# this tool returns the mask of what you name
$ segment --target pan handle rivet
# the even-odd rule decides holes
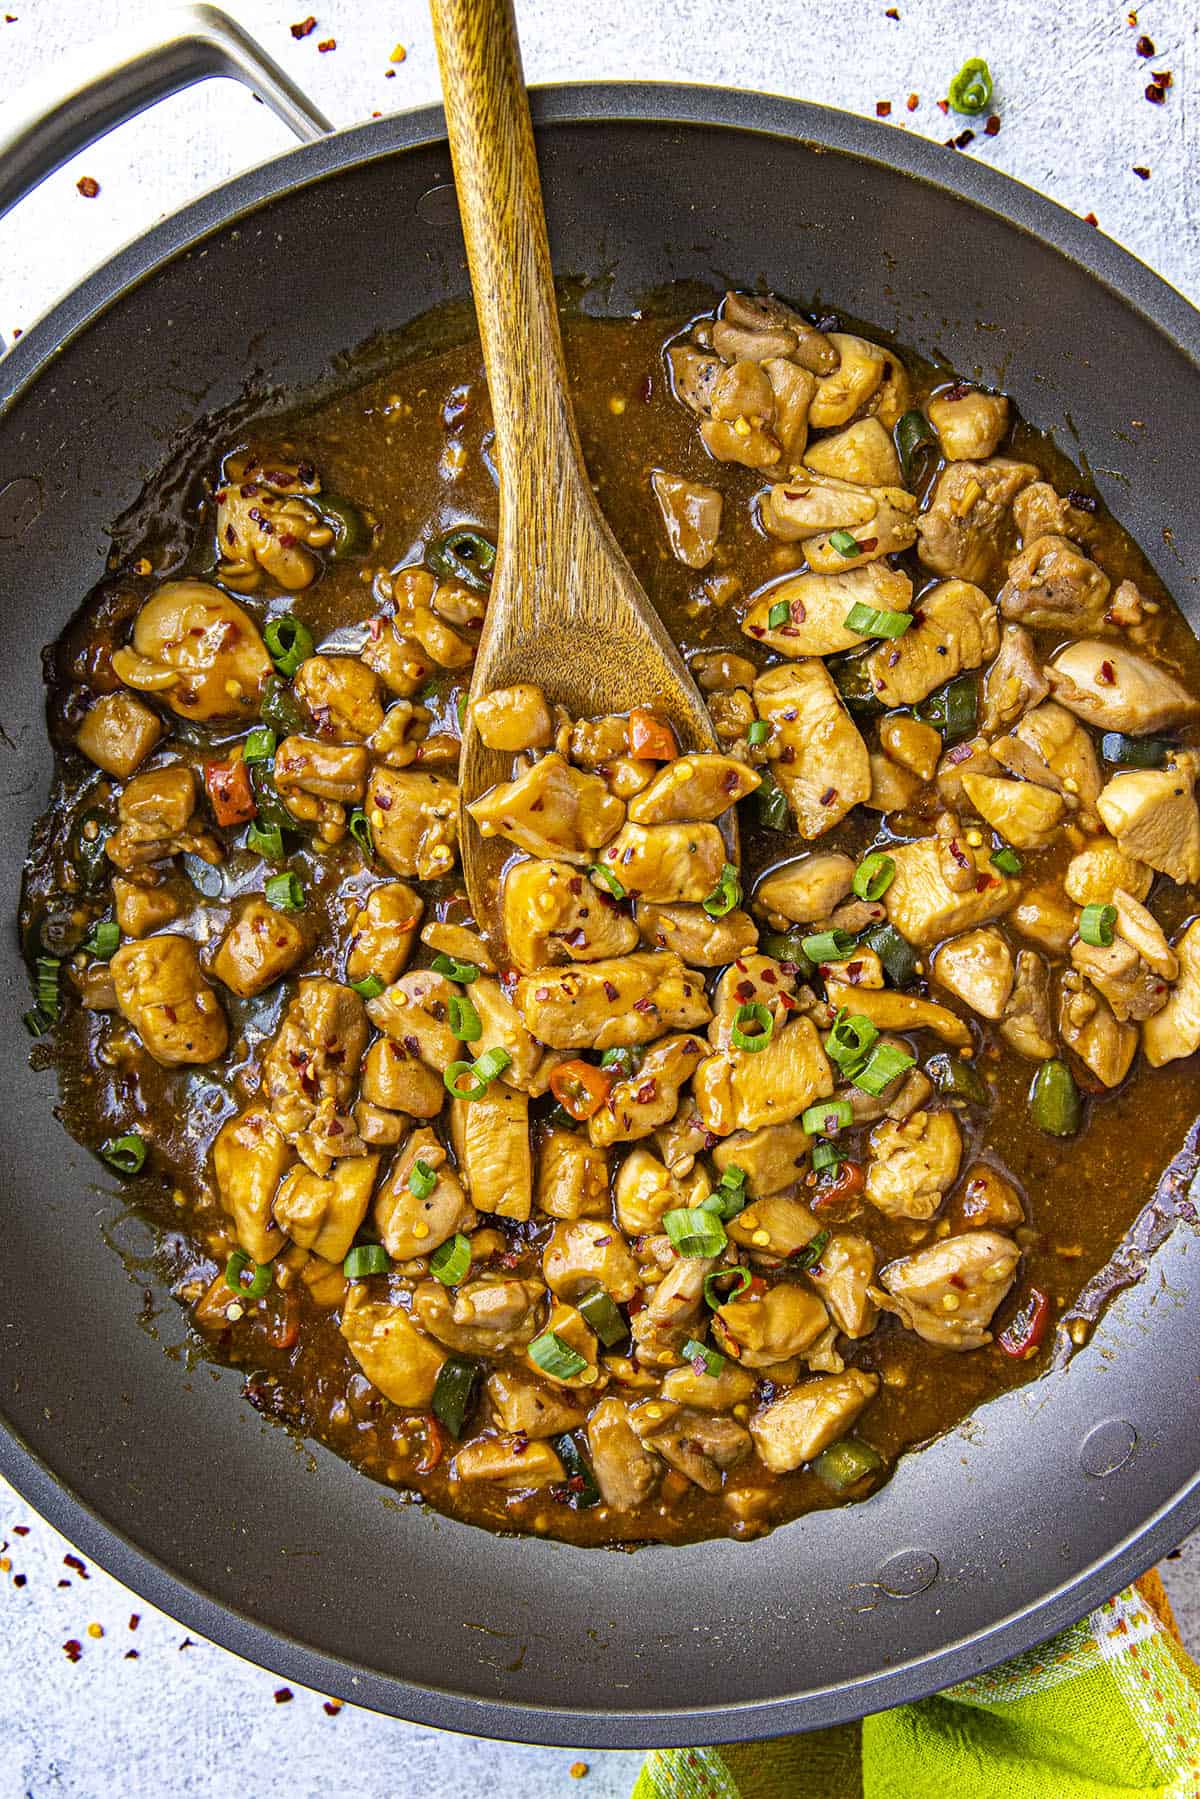
[[[903,1550],[894,1554],[879,1567],[875,1578],[881,1590],[893,1598],[905,1599],[914,1597],[926,1590],[934,1583],[940,1570],[938,1558],[931,1552],[916,1550]]]
[[[1128,1462],[1138,1441],[1137,1431],[1125,1420],[1109,1419],[1095,1426],[1084,1439],[1079,1452],[1080,1465],[1085,1473],[1096,1478],[1103,1478],[1115,1472]]]

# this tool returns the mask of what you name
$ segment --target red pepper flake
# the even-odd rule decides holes
[[[1145,181],[1149,179],[1151,175],[1151,171],[1149,167],[1142,165],[1132,165],[1132,172],[1142,180]]]
[[[82,1644],[76,1639],[68,1639],[63,1645],[63,1650],[69,1661],[74,1664],[80,1660],[82,1655]]]
[[[1115,670],[1112,662],[1106,659],[1101,662],[1096,681],[1105,685],[1115,685]]]
[[[135,1613],[130,1615],[128,1626],[129,1631],[136,1631],[140,1623],[140,1614]]]
[[[1156,53],[1155,45],[1148,35],[1143,34],[1138,37],[1135,46],[1135,51],[1138,56],[1147,59],[1152,58]],[[1131,20],[1136,16],[1131,15]]]
[[[875,110],[878,118],[886,118],[890,116],[892,110],[890,101],[885,101],[881,100],[876,102]]]
[[[899,21],[901,15],[896,7],[890,7],[885,10],[884,16],[893,21]]]
[[[23,1588],[27,1583],[27,1575],[20,1573],[13,1576],[13,1585],[17,1588]]]
[[[643,1084],[635,1093],[635,1101],[639,1104],[646,1104],[653,1101],[657,1093],[657,1081],[652,1078]]]
[[[615,1002],[618,997],[618,988],[610,981],[605,979],[602,984],[605,997],[610,1003]]]
[[[317,49],[319,53],[327,53],[337,49],[336,40],[331,38],[318,42]]]
[[[994,114],[988,117],[984,128],[986,135],[993,137],[997,135],[1001,128],[1001,119],[999,115]]]
[[[305,19],[290,26],[290,32],[294,39],[299,40],[307,38],[316,28],[317,20],[315,16],[310,15]]]
[[[1090,211],[1083,216],[1083,222],[1084,222],[1094,227],[1098,227],[1099,221],[1095,213]]]
[[[68,1554],[63,1557],[64,1564],[72,1569],[83,1579],[88,1579],[89,1577],[86,1565],[82,1559],[72,1554]]]
[[[100,185],[92,176],[82,176],[77,183],[77,190],[85,198],[95,198],[100,192]]]
[[[343,1707],[341,1701],[334,1699],[328,1699],[323,1702],[323,1709],[328,1716],[333,1717],[338,1716]]]
[[[830,787],[821,795],[819,803],[823,806],[829,806],[835,803],[837,796],[837,791],[836,787]]]
[[[939,99],[936,104],[943,115],[947,115],[949,110],[949,103],[947,99]]]
[[[1157,105],[1165,104],[1166,91],[1165,86],[1156,81],[1152,81],[1145,89],[1145,98],[1150,102]]]
[[[139,1653],[136,1649],[132,1649],[124,1653],[124,1659],[139,1659]]]
[[[286,1686],[275,1690],[273,1696],[276,1704],[283,1704],[290,1703],[293,1699],[294,1695],[292,1690]]]
[[[30,1527],[23,1525],[18,1525],[13,1527],[13,1534],[22,1537],[30,1535]]]
[[[1167,70],[1153,70],[1152,75],[1154,82],[1166,89],[1171,87],[1173,83],[1173,79],[1171,71]]]
[[[911,113],[917,110],[919,103],[919,95],[915,92],[911,92],[908,97],[906,103],[907,110]]]

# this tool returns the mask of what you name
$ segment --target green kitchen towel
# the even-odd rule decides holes
[[[1200,1799],[1200,1671],[1182,1648],[1161,1580],[1152,1573],[1039,1648],[925,1700],[835,1728],[763,1742],[710,1749],[654,1751],[647,1757],[632,1799],[1111,1799]]]

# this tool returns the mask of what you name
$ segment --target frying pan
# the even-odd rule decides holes
[[[238,1376],[163,1350],[184,1343],[184,1315],[142,1273],[151,1238],[52,1118],[53,1077],[33,1069],[16,1019],[29,1001],[15,931],[3,937],[0,1156],[0,1469],[86,1553],[191,1628],[297,1682],[430,1725],[533,1741],[624,1746],[750,1738],[829,1723],[924,1694],[1027,1647],[1108,1596],[1200,1523],[1200,1400],[1194,1319],[1200,1307],[1193,1154],[1180,1158],[1164,1208],[1184,1216],[1168,1231],[1143,1218],[1141,1241],[1164,1235],[1147,1275],[1108,1310],[1090,1348],[910,1458],[869,1502],[804,1518],[760,1541],[606,1554],[533,1539],[503,1539],[405,1505],[320,1448],[303,1449],[240,1400]],[[534,94],[552,243],[561,274],[604,276],[603,305],[618,314],[668,280],[759,282],[872,319],[923,351],[1005,387],[1031,421],[1086,449],[1100,489],[1199,624],[1200,315],[1129,255],[1031,191],[920,139],[825,109],[758,95],[666,86],[596,85]],[[285,77],[221,16],[202,8],[10,144],[0,160],[0,205],[146,100],[212,72],[238,73],[314,140],[231,182],[157,227],[81,285],[0,362],[0,865],[11,915],[27,838],[52,776],[43,727],[39,653],[102,571],[107,526],[204,416],[255,390],[293,394],[327,376],[337,354],[466,291],[441,115],[432,109],[332,134]]]

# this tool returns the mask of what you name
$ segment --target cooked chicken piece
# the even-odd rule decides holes
[[[758,934],[753,919],[743,910],[736,908],[720,918],[711,918],[700,905],[658,905],[640,900],[636,907],[636,919],[642,941],[650,948],[669,949],[691,967],[722,967],[757,947]]]
[[[995,654],[1000,640],[995,608],[982,589],[965,580],[943,581],[919,597],[914,613],[914,625],[900,638],[883,642],[864,658],[876,699],[885,707],[914,705],[963,671],[977,668]]]
[[[752,1259],[764,1258],[769,1262],[786,1259],[807,1246],[820,1234],[821,1226],[808,1207],[798,1199],[778,1193],[754,1199],[727,1226],[730,1238],[748,1251]]]
[[[429,1127],[414,1129],[392,1161],[375,1197],[373,1215],[380,1238],[389,1255],[399,1262],[427,1256],[457,1232],[471,1232],[479,1222],[450,1163],[445,1147]],[[425,1174],[435,1177],[435,1185],[425,1193]],[[409,1181],[420,1164],[415,1192]]]
[[[459,1354],[495,1356],[513,1349],[523,1349],[538,1331],[538,1320],[545,1291],[540,1281],[492,1274],[463,1284],[452,1297],[436,1278],[420,1282],[413,1292],[413,1315],[438,1342]]]
[[[741,360],[722,368],[713,380],[709,392],[709,416],[700,421],[700,438],[715,460],[735,462],[754,470],[767,470],[779,463],[783,449],[774,431],[776,404],[774,386],[768,372],[753,361]]]
[[[714,1413],[728,1413],[751,1398],[756,1384],[755,1378],[728,1359],[722,1359],[719,1375],[713,1375],[705,1371],[702,1362],[688,1362],[667,1372],[661,1382],[661,1397],[670,1405],[680,1405]]]
[[[507,688],[497,689],[471,702],[472,715],[481,740],[490,749],[513,753],[550,747],[554,736],[554,721],[543,691],[535,685],[524,683]]]
[[[772,357],[761,364],[771,384],[775,411],[770,432],[787,458],[801,455],[807,442],[809,409],[817,386],[811,373],[785,358]]]
[[[925,948],[942,939],[1002,916],[1015,902],[1020,892],[1019,884],[989,865],[986,849],[970,850],[977,872],[973,890],[958,894],[945,881],[937,844],[931,837],[890,848],[896,872],[884,899],[890,921],[909,942]]]
[[[739,1464],[751,1451],[750,1433],[732,1417],[682,1407],[660,1400],[648,1400],[632,1407],[628,1418],[638,1436],[672,1467],[708,1494],[721,1491],[723,1472]]]
[[[1078,920],[1075,909],[1066,902],[1061,887],[1052,878],[1027,889],[1009,916],[1016,930],[1053,956],[1065,955],[1076,932]]]
[[[546,1091],[550,1074],[558,1058],[546,1054],[541,1043],[534,1039],[526,1029],[520,1016],[507,997],[499,981],[489,977],[481,977],[469,986],[469,996],[482,1026],[482,1035],[470,1045],[471,1052],[476,1058],[497,1047],[509,1054],[510,1062],[504,1071],[505,1082],[536,1097]]]
[[[1104,997],[1076,971],[1062,975],[1059,998],[1058,1027],[1063,1041],[1106,1087],[1116,1087],[1125,1079],[1138,1048],[1139,1032],[1137,1024],[1120,1022]]]
[[[403,1140],[411,1122],[402,1112],[387,1110],[366,1099],[360,1099],[354,1104],[353,1115],[355,1127],[362,1142],[370,1148],[379,1149],[394,1147]]]
[[[273,668],[259,632],[251,616],[220,590],[200,580],[168,581],[143,605],[135,622],[131,646],[119,648],[112,655],[112,668],[124,685],[159,696],[178,716],[199,720],[252,717],[257,713],[263,687]]]
[[[438,583],[430,572],[418,565],[404,569],[391,577],[395,616],[391,622],[394,639],[414,644],[424,659],[443,668],[458,669],[467,667],[474,657],[471,644],[451,628],[450,618],[462,622],[482,616],[478,599],[468,594],[457,582]],[[381,649],[386,640],[383,633],[377,638],[372,630],[362,656],[390,687],[390,656],[373,654]]]
[[[643,1366],[676,1362],[684,1342],[694,1334],[705,1311],[703,1289],[704,1278],[716,1265],[714,1258],[684,1257],[673,1261],[664,1277],[651,1291],[648,1301],[631,1319],[631,1330],[637,1359]]]
[[[827,919],[850,892],[856,865],[851,857],[839,851],[810,853],[781,864],[758,885],[754,897],[755,907],[773,921],[776,916],[785,923],[808,923]]]
[[[450,1107],[451,1137],[461,1176],[475,1209],[520,1221],[528,1219],[532,1210],[533,1176],[528,1117],[528,1096],[495,1079],[477,1101],[453,1100]]]
[[[1136,770],[1115,776],[1104,788],[1096,805],[1102,820],[1124,855],[1139,860],[1182,884],[1200,883],[1200,816],[1194,790],[1200,755],[1194,751],[1175,754],[1164,769]]]
[[[1039,480],[1024,488],[1013,503],[1013,514],[1023,545],[1030,545],[1038,538],[1049,535],[1060,536],[1085,546],[1095,537],[1097,521],[1093,515],[1075,506],[1059,495],[1049,483]]]
[[[1057,653],[1046,672],[1055,697],[1065,707],[1098,729],[1132,734],[1153,733],[1189,723],[1200,716],[1200,701],[1159,664],[1109,641],[1083,640],[1070,643]]]
[[[554,1389],[516,1369],[497,1368],[487,1379],[486,1390],[495,1420],[503,1431],[533,1439],[555,1436],[576,1429],[585,1422],[586,1412],[570,1399],[564,1389]]]
[[[640,937],[635,921],[581,871],[567,863],[548,860],[521,860],[512,866],[504,878],[502,893],[506,940],[513,963],[524,972],[566,961],[591,961],[623,956],[635,947]]]
[[[345,805],[361,802],[371,761],[364,746],[326,744],[314,738],[295,735],[287,737],[276,749],[272,773],[275,786],[284,805],[299,823],[315,825],[321,838],[328,843],[339,842],[345,833]]]
[[[1016,958],[1014,984],[1000,1024],[1000,1035],[1016,1052],[1032,1060],[1047,1060],[1058,1054],[1052,1017],[1049,969],[1041,956],[1029,950],[1020,950]]]
[[[797,1120],[748,1132],[738,1132],[713,1147],[712,1159],[720,1175],[732,1166],[740,1169],[746,1175],[746,1193],[755,1200],[770,1196],[794,1184],[806,1170],[811,1140]]]
[[[306,933],[295,920],[272,907],[258,895],[252,895],[237,904],[234,916],[213,960],[212,971],[229,989],[242,998],[252,997],[283,977],[304,957],[307,947]]]
[[[419,1055],[428,1066],[443,1072],[450,1063],[462,1057],[463,1047],[449,1027],[449,1000],[460,991],[443,976],[430,969],[416,969],[403,975],[382,993],[367,1002],[367,1013],[375,1026],[414,1055]]]
[[[840,352],[831,338],[774,295],[747,295],[730,290],[723,298],[720,319],[713,325],[713,344],[720,354],[733,356],[734,360],[752,353],[749,346],[737,351],[729,333],[738,331],[753,335],[762,356],[786,356],[793,359],[803,368],[821,376],[837,369]],[[783,348],[779,337],[764,342],[765,334],[786,332],[790,341],[788,348]]]
[[[1072,965],[1104,995],[1119,1022],[1147,1020],[1167,1004],[1170,984],[1179,976],[1179,962],[1156,919],[1131,895],[1119,889],[1112,896],[1118,916],[1112,943],[1107,946],[1092,945],[1079,938],[1071,948]]]
[[[1032,639],[1023,626],[1009,623],[1002,628],[999,652],[985,674],[981,723],[983,731],[988,737],[1003,729],[1011,729],[1028,710],[1046,698],[1050,690]]]
[[[615,1181],[616,1213],[621,1230],[631,1237],[649,1235],[657,1230],[665,1211],[697,1205],[710,1194],[711,1184],[702,1168],[690,1169],[686,1175],[675,1176],[645,1147],[636,1147],[621,1164]]]
[[[561,732],[555,746],[578,766],[597,769],[625,755],[629,744],[629,720],[625,715],[615,713],[575,721],[567,732],[564,746]],[[650,764],[650,775],[659,773],[660,764]]]
[[[134,773],[162,736],[163,726],[155,713],[132,694],[118,691],[101,696],[91,705],[76,735],[76,747],[98,767],[117,778],[126,779]]]
[[[536,1200],[537,1210],[551,1217],[571,1221],[584,1217],[605,1217],[609,1215],[608,1168],[606,1155],[582,1136],[570,1130],[555,1128],[546,1135],[539,1148]]]
[[[869,488],[802,470],[770,488],[761,505],[761,521],[766,532],[784,542],[804,541],[807,561],[814,573],[828,575],[866,566],[883,556],[904,551],[916,540],[915,498],[901,487]],[[839,548],[831,542],[831,532],[848,533],[859,547],[852,550],[843,542]],[[803,609],[794,614],[793,623],[803,625]],[[839,621],[830,613],[827,622],[833,627]]]
[[[423,764],[438,761],[456,764],[461,748],[458,739],[441,734],[429,735],[433,716],[428,708],[406,698],[393,701],[384,714],[381,722],[368,739],[368,748],[390,768],[406,768],[419,761]]]
[[[949,1209],[949,1217],[954,1231],[959,1232],[972,1229],[1011,1230],[1025,1223],[1025,1211],[1015,1184],[1007,1174],[989,1162],[977,1161],[967,1170],[964,1180]]]
[[[836,968],[837,977],[846,987],[873,989],[881,989],[886,985],[882,962],[877,952],[869,948],[859,948],[854,951],[850,959],[842,963],[825,965],[831,969]],[[887,915],[881,904],[878,908],[878,918],[873,922],[881,922]]]
[[[643,825],[628,822],[597,858],[601,866],[611,871],[624,889],[638,898],[655,902],[701,902],[711,894],[720,877],[727,855],[725,842],[716,824],[704,822]]]
[[[309,711],[318,737],[341,743],[358,743],[371,736],[381,725],[383,718],[379,677],[357,657],[316,654],[302,662],[294,678],[294,692]]]
[[[690,410],[702,417],[709,414],[713,387],[727,366],[719,356],[704,350],[689,342],[672,345],[666,353],[672,388],[676,398]]]
[[[996,776],[1002,773],[1001,766],[991,754],[987,738],[976,736],[955,745],[942,756],[936,775],[936,790],[941,803],[954,812],[966,808],[966,798],[962,783],[967,773]]]
[[[827,337],[839,354],[839,363],[836,369],[817,378],[815,395],[809,410],[809,422],[813,428],[822,429],[846,424],[874,394],[883,378],[886,359],[885,352],[872,343],[849,333],[831,332]]]
[[[863,803],[868,809],[884,814],[906,812],[914,803],[922,785],[921,781],[910,771],[897,765],[881,752],[872,751],[870,755],[871,789]]]
[[[651,827],[681,822],[713,821],[759,786],[762,777],[739,760],[717,754],[697,753],[679,757],[664,766],[643,792],[630,802],[627,815],[632,824]]]
[[[543,1253],[543,1273],[547,1286],[560,1298],[572,1304],[598,1284],[619,1304],[627,1303],[638,1292],[641,1282],[641,1273],[622,1236],[608,1220],[582,1219],[555,1224]]]
[[[701,570],[711,562],[720,532],[723,498],[719,490],[655,468],[650,475],[651,486],[662,517],[669,547],[676,559],[692,569]]]
[[[962,1150],[962,1136],[952,1111],[918,1111],[901,1124],[885,1119],[870,1134],[872,1156],[866,1171],[866,1196],[886,1217],[925,1220],[933,1217],[958,1175]]]
[[[141,870],[137,879],[125,879],[115,875],[111,882],[115,917],[121,932],[128,937],[141,938],[173,921],[182,909],[182,902],[166,886],[142,884],[152,876],[152,870]]]
[[[714,651],[697,654],[691,660],[691,670],[702,692],[709,694],[747,687],[752,684],[757,672],[756,666],[748,659],[732,651]]]
[[[1200,1046],[1200,919],[1195,919],[1186,928],[1174,946],[1179,968],[1179,975],[1163,1009],[1144,1023],[1142,1035],[1142,1046],[1149,1064],[1155,1068],[1175,1059],[1193,1054]]]
[[[613,837],[620,828],[625,815],[624,805],[610,794],[602,779],[570,766],[558,752],[551,752],[530,766],[514,781],[500,783],[468,807],[485,838],[499,834],[535,856],[559,857],[570,862],[587,863],[595,860],[595,851]]]
[[[1122,580],[1111,597],[1105,617],[1105,623],[1121,627],[1142,626],[1149,612],[1153,613],[1157,608],[1148,602],[1134,583],[1129,580]]]
[[[1036,539],[1010,561],[1007,578],[996,600],[1004,618],[1037,628],[1078,632],[1098,629],[1105,617],[1111,583],[1103,571],[1063,536],[1049,535]]]
[[[458,1450],[451,1467],[451,1479],[459,1481],[481,1480],[510,1492],[538,1490],[563,1482],[566,1477],[561,1458],[544,1440],[529,1440],[524,1435],[515,1437],[490,1437],[475,1439]]]
[[[786,1002],[780,1003],[780,995],[793,996],[796,989],[796,972],[773,958],[757,954],[751,954],[740,958],[721,974],[712,992],[713,1018],[707,1034],[713,1048],[722,1049],[729,1046],[736,1016],[741,1006],[754,1003],[766,1005],[778,1024],[792,1008]]]
[[[531,1034],[554,1049],[599,1049],[650,1042],[667,1030],[687,1030],[706,1023],[711,1015],[701,979],[686,969],[677,956],[663,952],[637,952],[616,960],[600,961],[563,970],[547,968],[518,980],[513,1000]]]
[[[366,1284],[352,1283],[347,1291],[341,1318],[341,1334],[367,1379],[394,1404],[402,1407],[429,1409],[439,1371],[446,1358],[443,1350],[412,1322],[406,1310],[389,1302],[368,1300]]]
[[[874,1295],[881,1305],[901,1318],[905,1325],[934,1346],[964,1351],[979,1348],[992,1341],[987,1326],[1012,1284],[1021,1253],[1008,1237],[990,1230],[978,1230],[951,1237],[889,1264],[881,1273],[882,1291]]]
[[[420,934],[421,940],[435,955],[444,954],[454,959],[473,964],[484,973],[497,973],[496,964],[486,943],[478,931],[467,926],[433,919],[423,927]]]
[[[809,537],[805,544],[806,560],[815,573],[832,574],[870,566],[884,556],[899,554],[911,547],[916,538],[916,499],[904,489],[879,490],[876,496],[877,511],[868,523],[850,526],[846,533],[858,547],[853,552],[843,541],[839,531]]]
[[[750,754],[748,734],[757,717],[755,705],[750,693],[744,689],[739,688],[729,692],[714,692],[708,697],[707,705],[717,741],[725,752],[741,758]]]
[[[370,775],[364,803],[378,857],[397,875],[433,881],[453,869],[457,854],[458,796],[455,783],[437,774],[376,766]]]
[[[1014,983],[1014,961],[1012,949],[1003,934],[992,925],[961,934],[942,945],[932,963],[933,978],[984,1018],[999,1021],[1008,1003]]]
[[[760,1458],[770,1471],[784,1474],[810,1461],[847,1433],[879,1389],[879,1376],[852,1367],[843,1372],[804,1381],[751,1418],[749,1427]]]
[[[669,1121],[678,1109],[680,1088],[692,1074],[706,1051],[703,1039],[690,1035],[669,1035],[658,1040],[646,1053],[637,1072],[625,1080],[615,1082],[602,1106],[588,1122],[591,1143],[601,1146],[644,1138]]]
[[[753,1131],[767,1125],[786,1123],[797,1117],[815,1100],[829,1096],[833,1089],[832,1073],[814,1026],[807,1017],[797,1015],[775,1028],[767,1048],[756,1052],[741,1051],[732,1045],[701,1062],[693,1078],[693,1090],[700,1118],[708,1129],[723,1138],[735,1131]]]
[[[233,1219],[239,1246],[258,1264],[270,1262],[284,1244],[284,1236],[272,1219],[272,1204],[278,1184],[294,1158],[273,1124],[266,1108],[259,1104],[225,1122],[213,1143],[213,1169],[222,1209]]]
[[[299,1165],[285,1175],[275,1195],[273,1205],[274,1219],[295,1244],[333,1263],[343,1262],[365,1217],[372,1196],[379,1160],[378,1154],[358,1154],[335,1161],[327,1175],[319,1175]]]
[[[1066,894],[1081,908],[1092,903],[1108,903],[1118,886],[1139,901],[1145,901],[1153,881],[1153,872],[1145,863],[1123,853],[1112,839],[1105,836],[1086,844],[1071,860],[1063,877]]]
[[[106,839],[105,854],[116,867],[127,872],[181,853],[194,853],[213,866],[222,861],[223,849],[205,828],[203,819],[196,809],[196,788],[193,770],[185,763],[174,763],[133,776],[118,798],[118,828]]]
[[[897,713],[881,719],[878,729],[881,748],[892,761],[913,774],[923,783],[933,779],[943,747],[941,735],[933,726],[923,723],[909,714]]]
[[[935,573],[973,583],[990,583],[999,576],[1011,551],[1014,533],[1011,511],[1014,497],[1039,474],[1035,466],[998,457],[984,462],[952,461],[939,476],[931,501],[918,523],[918,556]]]
[[[587,1424],[587,1442],[594,1473],[605,1504],[618,1512],[632,1511],[645,1502],[653,1491],[662,1471],[661,1459],[644,1445],[631,1426],[627,1407],[621,1399],[610,1396],[602,1399],[592,1412]]]
[[[346,961],[346,981],[362,981],[372,974],[386,984],[394,983],[407,965],[425,904],[416,890],[397,880],[373,887],[361,909],[353,915]]]
[[[1077,802],[1084,813],[1093,817],[1103,778],[1094,746],[1085,728],[1064,708],[1048,700],[1027,713],[1011,733],[992,742],[992,755],[1012,774],[1058,791]]]
[[[356,1138],[350,1109],[368,1031],[363,1002],[350,988],[320,976],[303,978],[262,1061],[261,1091],[277,1128],[313,1172],[324,1176],[335,1157],[347,1156]]]
[[[931,400],[927,407],[927,415],[940,441],[942,452],[948,462],[982,461],[991,456],[1006,432],[1009,420],[1009,402],[1005,397],[976,390],[963,391],[958,387]]]
[[[1067,800],[1057,791],[1031,782],[968,774],[963,777],[963,788],[972,809],[1010,844],[1019,849],[1035,849],[1051,844],[1068,814]]]
[[[132,1024],[149,1055],[165,1066],[209,1063],[224,1055],[228,1040],[228,1025],[220,1001],[204,976],[192,941],[171,933],[120,946],[109,963],[120,1013]]]
[[[822,1295],[837,1329],[853,1339],[869,1335],[878,1320],[877,1307],[869,1292],[875,1275],[876,1255],[873,1244],[864,1236],[849,1232],[835,1232],[821,1252],[819,1261],[807,1271],[809,1279]]]
[[[866,1017],[882,1031],[906,1032],[921,1029],[931,1030],[952,1047],[968,1047],[972,1041],[970,1029],[957,1015],[944,1006],[895,989],[865,989],[844,985],[833,977],[835,968],[832,964],[826,978],[826,991],[830,1006],[837,1010],[844,1006],[852,1013]]]
[[[808,1288],[788,1279],[757,1292],[751,1291],[723,1303],[713,1316],[713,1332],[718,1343],[745,1368],[762,1368],[803,1352],[813,1345],[828,1325],[828,1315],[822,1300]]]
[[[772,766],[776,780],[786,794],[800,836],[812,840],[830,829],[871,792],[871,774],[868,750],[822,661],[815,658],[772,669],[755,680],[754,695],[759,714],[775,727],[773,745],[778,752]]]
[[[367,1104],[392,1112],[427,1118],[437,1117],[445,1100],[445,1091],[440,1073],[422,1061],[416,1043],[411,1050],[402,1043],[383,1036],[371,1045],[363,1062],[362,1075],[362,1097]]]
[[[900,487],[903,480],[899,459],[891,436],[876,417],[872,416],[856,421],[837,432],[809,445],[804,457],[804,465],[815,472],[864,486]]]
[[[306,498],[320,492],[320,483],[310,466],[289,464],[277,459],[266,461],[245,452],[227,458],[216,498],[216,543],[220,558],[219,579],[240,592],[255,592],[266,579],[291,592],[310,586],[321,570],[321,559],[311,552],[328,548],[334,544],[334,530]]]

